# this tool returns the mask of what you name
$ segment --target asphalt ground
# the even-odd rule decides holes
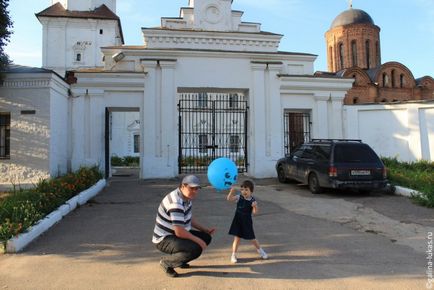
[[[252,245],[245,241],[241,242],[238,265],[230,263],[232,237],[227,234],[234,212],[234,205],[225,200],[226,192],[217,192],[210,186],[203,187],[193,205],[193,213],[202,224],[218,228],[211,244],[199,259],[192,262],[190,269],[177,269],[181,277],[171,279],[164,274],[158,263],[161,255],[151,242],[156,211],[161,199],[178,185],[179,180],[140,180],[125,176],[112,178],[105,189],[87,204],[75,210],[19,254],[8,254],[0,256],[0,289],[226,289],[427,289],[427,255],[423,250],[428,241],[425,237],[432,228],[433,211],[416,206],[401,197],[374,193],[367,196],[361,196],[339,192],[327,192],[320,196],[312,196],[303,185],[291,184],[278,184],[276,179],[256,180],[255,194],[261,212],[254,219],[255,233],[260,243],[270,256],[269,260],[261,260]],[[402,229],[402,235],[411,224],[410,237],[387,232],[378,228],[370,229],[370,225]],[[395,204],[404,204],[394,212]],[[397,221],[391,225],[384,222]],[[368,221],[364,223],[365,214]],[[418,245],[411,244],[416,240]]]

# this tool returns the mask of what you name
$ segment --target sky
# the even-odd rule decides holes
[[[349,0],[233,0],[232,9],[244,11],[242,21],[261,23],[261,30],[285,35],[280,44],[279,51],[307,53],[318,55],[313,68],[317,71],[327,71],[325,33],[329,28],[335,17],[349,8]],[[416,78],[428,75],[434,77],[434,0],[353,0],[353,7],[367,12],[381,29],[380,33],[382,62],[397,61],[408,67]],[[15,64],[40,67],[42,56],[42,26],[36,18],[35,13],[40,12],[51,5],[52,0],[9,0],[9,11],[11,18],[14,23],[13,34],[5,50]],[[141,27],[156,27],[160,25],[160,17],[179,17],[180,7],[188,7],[188,0],[118,0],[116,13],[120,17],[126,45],[143,45]]]

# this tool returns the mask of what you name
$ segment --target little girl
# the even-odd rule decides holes
[[[235,190],[232,186],[227,196],[227,201],[237,201],[237,208],[229,232],[230,235],[234,235],[234,239],[232,247],[231,263],[237,263],[237,258],[236,254],[238,249],[239,243],[241,238],[248,240],[251,240],[257,251],[262,259],[268,259],[266,252],[261,248],[258,241],[256,240],[253,228],[252,213],[257,214],[258,210],[257,203],[255,199],[252,195],[254,188],[253,181],[247,180],[241,184],[241,195],[235,195]]]

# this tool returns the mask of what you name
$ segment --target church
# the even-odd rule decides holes
[[[134,144],[140,157],[140,179],[169,178],[188,173],[205,173],[210,160],[220,157],[229,157],[237,164],[239,172],[255,178],[275,177],[275,161],[298,145],[313,138],[346,138],[355,135],[343,103],[377,100],[382,97],[351,93],[369,72],[361,57],[357,67],[347,63],[350,59],[342,54],[344,40],[330,44],[330,73],[314,72],[315,54],[279,51],[279,45],[283,35],[261,30],[261,23],[242,22],[243,11],[232,10],[232,0],[186,0],[187,6],[180,8],[178,17],[162,17],[160,26],[142,28],[143,45],[131,46],[124,43],[120,18],[116,14],[116,0],[53,0],[51,6],[35,15],[42,25],[43,51],[43,68],[31,68],[14,65],[10,67],[0,89],[1,127],[0,184],[31,184],[42,178],[60,175],[84,165],[98,165],[108,178],[112,173],[110,159],[114,151],[111,135],[115,113],[138,113],[139,122],[134,123],[135,137]],[[412,81],[406,73],[403,79],[406,85]],[[402,71],[397,69],[395,73],[398,81]],[[349,65],[355,72],[347,73]],[[363,45],[357,43],[361,54]],[[372,59],[372,68],[378,64]],[[420,100],[425,95],[419,92]]]
[[[323,75],[347,78],[352,78],[356,80],[344,99],[345,104],[384,103],[429,100],[434,100],[434,79],[430,76],[425,76],[415,79],[412,73],[405,65],[395,61],[381,64],[381,55],[380,27],[376,26],[370,15],[364,11],[350,7],[335,18],[326,34],[328,72],[316,72],[315,75],[319,76]]]

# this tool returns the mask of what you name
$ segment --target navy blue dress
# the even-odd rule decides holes
[[[250,200],[245,199],[241,194],[237,203],[235,215],[232,222],[229,232],[230,235],[233,235],[247,240],[251,240],[255,239],[255,236],[253,228],[252,213],[252,203],[255,202],[253,195]]]

